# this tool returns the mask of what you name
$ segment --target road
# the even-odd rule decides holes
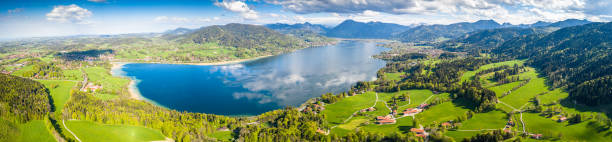
[[[65,121],[66,120],[62,120],[62,122],[64,126],[64,128],[66,128],[66,130],[72,134],[76,139],[77,141],[82,142],[70,129],[66,126]]]

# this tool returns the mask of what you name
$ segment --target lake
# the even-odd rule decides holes
[[[347,91],[358,81],[371,81],[376,79],[376,71],[385,66],[385,61],[373,58],[372,56],[388,49],[376,46],[377,42],[361,41],[342,41],[337,44],[329,46],[303,49],[294,52],[240,63],[224,65],[191,65],[132,63],[124,65],[120,70],[121,75],[130,77],[138,82],[136,86],[142,96],[153,103],[175,110],[225,115],[255,115],[272,110],[282,108],[286,106],[298,106],[311,98],[318,97],[327,92],[338,93]]]

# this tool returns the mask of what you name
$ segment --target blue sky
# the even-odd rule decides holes
[[[275,23],[299,23],[308,22],[329,25],[335,25],[346,19],[352,19],[365,22],[370,21],[377,21],[395,23],[406,25],[423,24],[447,24],[459,22],[471,22],[484,19],[492,19],[500,23],[527,24],[542,21],[554,22],[571,18],[598,21],[610,21],[612,17],[612,1],[608,0],[383,0],[236,0],[153,0],[149,1],[131,0],[22,0],[9,1],[5,0],[0,2],[0,30],[3,31],[0,38],[12,38],[50,36],[60,36],[82,34],[111,34],[153,32],[160,32],[179,27],[196,28],[204,26],[232,23],[262,24]]]

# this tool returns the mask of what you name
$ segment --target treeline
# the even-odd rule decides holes
[[[501,131],[502,130],[494,130],[494,131],[483,133],[477,134],[477,135],[470,138],[466,138],[461,142],[488,142],[503,141],[514,137],[514,134]]]
[[[159,107],[146,102],[128,99],[116,99],[105,101],[96,98],[90,94],[83,92],[73,90],[71,99],[67,103],[64,109],[63,118],[68,119],[88,120],[106,124],[118,124],[142,126],[160,130],[166,136],[178,141],[187,141],[194,140],[199,141],[212,140],[205,135],[215,132],[217,128],[223,127],[227,127],[231,129],[238,127],[239,124],[236,119],[228,117],[210,114],[196,113],[180,112]]]
[[[46,118],[49,113],[52,109],[50,104],[50,100],[49,91],[45,88],[43,84],[30,79],[22,78],[10,75],[0,74],[0,118],[13,122],[23,123],[32,120],[40,120]]]

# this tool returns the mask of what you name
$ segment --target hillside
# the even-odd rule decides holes
[[[299,39],[284,35],[280,33],[265,27],[256,25],[238,24],[234,23],[221,26],[215,25],[202,28],[182,36],[184,41],[187,41],[200,44],[211,42],[226,46],[242,48],[275,48],[279,49],[296,48],[302,47],[303,42],[299,41]]]
[[[612,89],[609,87],[612,82],[609,78],[612,74],[612,56],[610,56],[612,49],[610,42],[612,39],[612,23],[594,23],[584,25],[565,28],[556,31],[547,35],[534,35],[523,37],[513,39],[505,43],[498,48],[493,50],[498,56],[523,59],[528,58],[527,64],[531,65],[539,69],[548,77],[551,84],[555,87],[567,87],[570,93],[570,97],[582,103],[589,105],[596,105],[609,104],[612,99]],[[592,82],[600,82],[595,84]]]
[[[476,50],[489,50],[499,46],[506,41],[516,37],[528,35],[536,33],[545,33],[546,31],[542,29],[530,28],[502,28],[500,29],[492,29],[476,31],[468,34],[468,35],[440,43],[441,44],[437,46],[440,48],[451,51],[462,51],[464,52]]]
[[[352,20],[345,20],[340,24],[333,28],[328,31],[326,35],[330,37],[349,38],[372,38],[385,39],[390,38],[395,35],[407,30],[411,28],[410,27],[397,24],[377,22],[371,22],[365,23]]]
[[[444,39],[465,38],[465,34],[481,30],[497,29],[502,28],[518,28],[513,30],[512,29],[508,29],[496,31],[488,31],[491,32],[498,32],[505,33],[505,35],[509,35],[508,31],[509,32],[521,32],[516,30],[520,28],[534,28],[546,30],[555,30],[561,28],[586,24],[591,22],[587,20],[569,19],[565,20],[552,23],[548,22],[544,22],[540,21],[532,24],[527,24],[513,25],[508,23],[500,24],[492,20],[482,20],[474,22],[475,23],[464,22],[447,25],[425,25],[416,27],[409,30],[400,34],[395,38],[401,41],[406,42],[428,42],[444,40]],[[486,37],[486,35],[475,35],[474,38],[479,38],[477,36],[482,37]],[[486,33],[480,33],[483,34],[488,34]]]
[[[307,33],[318,34],[325,34],[329,28],[319,24],[312,24],[308,22],[304,22],[306,23],[288,24],[279,23],[271,24],[266,24],[265,27],[272,29],[284,34],[291,34],[295,35]]]

